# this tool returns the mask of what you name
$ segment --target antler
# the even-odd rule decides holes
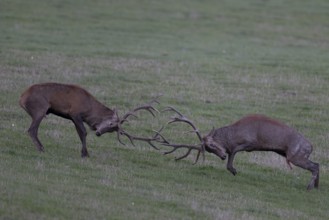
[[[154,103],[155,103],[159,104],[158,100],[159,96],[155,98],[148,103],[139,107],[135,108],[127,113],[119,120],[118,125],[117,137],[119,142],[124,145],[126,145],[121,141],[120,136],[121,135],[123,135],[127,137],[132,144],[133,145],[135,146],[134,141],[135,140],[144,141],[146,142],[155,149],[158,150],[160,150],[151,142],[153,141],[157,141],[158,139],[158,135],[156,134],[151,138],[140,137],[132,135],[127,132],[123,129],[121,125],[125,122],[128,121],[128,117],[132,116],[136,118],[138,118],[138,117],[135,113],[138,111],[142,110],[146,110],[148,112],[154,117],[155,117],[155,112],[159,112],[159,111],[151,105]]]
[[[203,142],[202,137],[199,131],[193,123],[192,121],[191,121],[173,107],[170,106],[166,108],[162,111],[173,111],[179,115],[179,117],[173,117],[173,119],[167,123],[169,124],[179,122],[187,123],[188,124],[193,128],[193,133],[194,131],[197,135],[197,136],[201,143],[196,145],[177,144],[173,144],[171,143],[160,133],[162,129],[160,131],[156,131],[157,137],[157,142],[160,142],[162,145],[167,146],[173,147],[173,149],[164,153],[165,154],[169,154],[174,152],[178,149],[183,148],[187,148],[188,150],[185,154],[177,158],[176,159],[176,160],[180,160],[187,157],[191,152],[193,150],[197,150],[198,152],[196,159],[194,163],[195,164],[198,160],[201,153],[202,153],[204,160],[205,156],[204,153],[205,151]],[[162,140],[158,140],[160,136]]]
[[[122,130],[117,132],[117,137],[118,139],[121,144],[126,145],[121,141],[120,136],[121,135],[123,135],[127,137],[132,144],[132,145],[136,146],[135,145],[133,141],[134,140],[144,141],[146,142],[152,147],[157,150],[159,150],[160,149],[156,147],[152,142],[153,141],[158,141],[158,135],[156,134],[151,138],[146,138],[142,137],[134,136],[128,133],[122,129],[120,129]]]
[[[159,96],[155,98],[148,103],[147,103],[144,105],[138,107],[130,111],[123,116],[119,123],[121,124],[128,120],[126,119],[130,116],[134,116],[132,117],[138,118],[138,116],[134,114],[136,112],[140,110],[145,110],[149,112],[154,118],[155,116],[154,112],[160,112],[157,109],[152,106],[152,103],[155,103],[160,104],[158,100]]]
[[[202,136],[199,131],[193,123],[192,121],[191,121],[183,115],[177,110],[173,107],[171,106],[166,107],[163,111],[172,111],[176,112],[179,116],[180,117],[173,117],[173,119],[167,123],[169,124],[177,122],[183,122],[189,124],[193,129],[192,133],[193,132],[195,132],[197,135],[200,141],[202,142]]]

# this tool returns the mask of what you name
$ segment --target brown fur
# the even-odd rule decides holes
[[[285,157],[289,166],[291,167],[290,163],[312,172],[312,178],[308,186],[308,190],[314,187],[318,188],[319,182],[319,164],[313,162],[308,159],[312,151],[312,145],[305,137],[294,129],[278,121],[262,115],[250,115],[239,120],[231,125],[211,131],[208,135],[203,138],[206,151],[213,153],[225,160],[225,154],[229,155],[228,156],[227,168],[234,176],[237,172],[233,166],[233,162],[235,154],[240,151],[245,151],[249,152],[254,151],[273,151]]]
[[[21,96],[19,103],[22,108],[31,116],[32,122],[28,131],[34,143],[39,151],[43,151],[44,148],[37,136],[39,126],[42,120],[46,115],[51,113],[70,120],[74,123],[82,144],[81,156],[84,157],[89,156],[86,146],[86,137],[87,133],[83,123],[84,122],[88,124],[92,130],[98,130],[99,127],[106,122],[112,122],[112,125],[103,125],[102,128],[104,132],[111,132],[117,129],[116,125],[117,119],[114,110],[108,108],[98,101],[88,92],[79,86],[73,85],[54,83],[45,83],[41,84],[35,84],[28,88]]]

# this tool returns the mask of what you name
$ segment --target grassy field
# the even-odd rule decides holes
[[[165,1],[129,0],[117,1],[97,0],[53,1],[31,0],[0,0],[0,219],[308,219],[327,219],[329,215],[329,124],[329,3],[325,0],[276,0],[224,1],[171,0]],[[64,119],[51,115],[46,117],[40,127],[39,136],[45,147],[45,153],[37,152],[26,132],[31,119],[18,104],[20,94],[31,84],[48,81],[79,84],[108,106],[118,108],[121,114],[138,105],[144,103],[161,94],[159,109],[172,104],[196,123],[203,135],[208,133],[213,126],[220,127],[231,123],[248,113],[262,113],[285,122],[304,134],[315,145],[311,160],[320,163],[320,190],[305,191],[311,173],[296,167],[290,170],[284,159],[273,153],[239,153],[234,161],[239,175],[233,176],[226,169],[226,163],[208,153],[204,162],[193,165],[194,154],[182,161],[175,162],[174,158],[184,152],[166,156],[144,143],[124,146],[119,144],[114,133],[97,138],[90,130],[87,139],[87,146],[91,157],[87,159],[80,158],[80,141],[72,123]],[[167,113],[152,119],[146,114],[126,125],[126,129],[133,133],[146,136],[151,134],[151,129],[158,129],[171,115]],[[197,139],[191,134],[183,134],[187,127],[172,126],[166,130],[166,135],[177,142],[192,143]]]

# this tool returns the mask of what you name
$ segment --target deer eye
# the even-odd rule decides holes
[[[115,124],[111,121],[109,121],[108,124],[109,126],[113,126],[111,125]]]

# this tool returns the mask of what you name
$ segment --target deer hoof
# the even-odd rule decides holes
[[[81,156],[82,158],[89,157],[89,155],[88,151],[81,151]]]
[[[310,183],[307,188],[308,191],[313,189],[314,187],[314,183]]]
[[[228,168],[229,171],[235,176],[237,173],[236,169],[232,167],[233,168]]]

